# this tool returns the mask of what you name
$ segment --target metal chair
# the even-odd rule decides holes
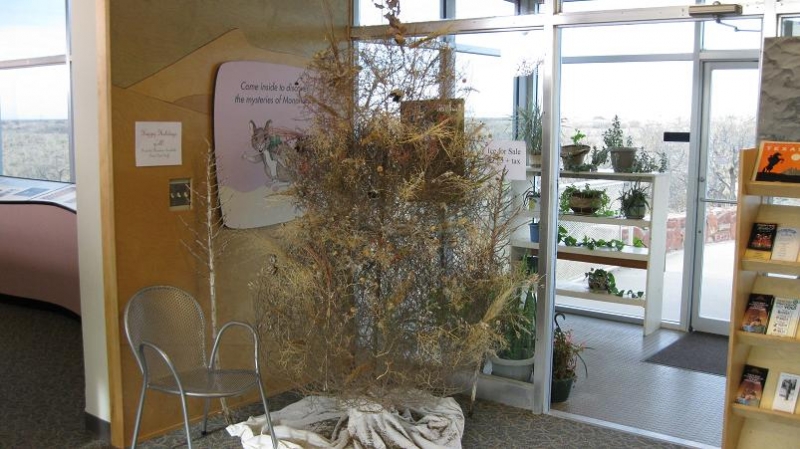
[[[135,423],[132,446],[136,447],[146,390],[151,389],[180,396],[188,448],[192,448],[186,397],[205,398],[202,432],[206,433],[207,420],[210,399],[241,395],[252,388],[257,388],[260,393],[273,446],[278,448],[260,375],[258,359],[258,340],[253,327],[246,323],[230,321],[221,328],[214,342],[210,358],[206,358],[205,322],[203,313],[197,301],[188,293],[178,288],[167,286],[155,286],[142,289],[132,297],[125,308],[124,323],[127,337],[143,376],[143,381]],[[231,370],[218,369],[214,362],[221,338],[226,330],[234,326],[244,327],[250,331],[254,345],[254,370],[239,369]]]

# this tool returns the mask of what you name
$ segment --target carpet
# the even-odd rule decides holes
[[[690,370],[698,371],[716,375],[725,376],[727,363],[728,337],[699,332],[690,332],[673,343],[644,360],[646,362],[670,366]]]

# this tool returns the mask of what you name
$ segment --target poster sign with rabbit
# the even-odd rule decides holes
[[[285,153],[293,150],[295,141],[306,126],[301,118],[300,79],[303,69],[285,65],[252,61],[234,61],[222,64],[218,70],[214,98],[214,141],[221,206],[225,225],[231,228],[243,229],[267,226],[292,220],[297,213],[286,191],[291,183],[284,162]]]

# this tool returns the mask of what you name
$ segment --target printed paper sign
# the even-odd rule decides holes
[[[306,122],[300,119],[302,108],[300,97],[302,68],[256,61],[233,61],[222,64],[218,72],[214,96],[214,123],[215,149],[224,223],[228,227],[240,229],[262,227],[292,220],[297,214],[289,196],[284,193],[292,183],[285,164],[286,153],[294,150],[295,141],[307,126]]]
[[[178,165],[182,164],[181,139],[181,122],[136,122],[135,129],[136,167]]]
[[[503,157],[503,165],[507,172],[507,180],[526,180],[526,163],[525,159],[526,145],[524,141],[511,141],[495,140],[488,143],[487,151],[491,154],[501,153]]]

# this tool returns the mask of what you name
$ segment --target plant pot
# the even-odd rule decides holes
[[[530,224],[529,222],[530,234],[530,241],[538,243],[539,241],[539,223],[535,223],[531,222]]]
[[[529,156],[529,164],[531,167],[540,168],[542,163],[542,157],[541,153],[535,154],[530,153]]]
[[[560,155],[565,168],[583,164],[585,156],[590,152],[590,145],[563,145],[561,149]]]
[[[608,292],[608,283],[606,279],[595,279],[589,278],[588,280],[589,290],[593,292],[606,293]]]
[[[577,215],[590,215],[596,213],[600,208],[602,204],[602,199],[599,197],[587,197],[572,195],[569,199],[569,208]]]
[[[643,204],[639,205],[636,205],[623,209],[623,215],[628,219],[643,219],[647,212],[647,206]]]
[[[553,379],[551,383],[551,403],[559,403],[567,401],[574,383],[574,378],[569,378],[565,379]]]
[[[533,370],[534,357],[518,360],[512,360],[499,358],[491,355],[489,358],[492,364],[492,370],[491,374],[497,376],[525,382],[530,382],[531,377]]]
[[[637,148],[633,147],[617,147],[613,148],[610,148],[610,158],[614,172],[631,172],[635,159]]]

